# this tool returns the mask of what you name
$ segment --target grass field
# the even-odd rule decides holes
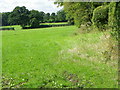
[[[57,23],[41,23],[41,25],[54,25],[65,24],[69,24],[66,22],[59,22]]]
[[[10,26],[1,26],[4,28],[8,28],[12,27],[16,30],[22,30],[22,27],[19,25],[12,25]]]
[[[3,28],[7,28],[12,27],[16,30],[22,30],[22,27],[19,25],[12,25],[10,26],[2,26]],[[56,25],[65,24],[69,24],[66,22],[59,22],[57,23],[42,23],[39,25]]]
[[[101,37],[104,36],[102,32],[91,33],[81,34],[75,35],[74,32],[78,29],[74,26],[67,26],[63,27],[53,27],[49,28],[33,29],[26,30],[6,31],[2,31],[2,50],[3,50],[2,54],[3,58],[2,63],[3,83],[3,87],[12,87],[19,88],[17,87],[32,88],[39,88],[43,87],[56,88],[75,88],[73,87],[80,88],[82,87],[87,88],[116,88],[118,87],[117,80],[117,66],[116,61],[111,62],[115,64],[113,64],[104,62],[104,58],[102,54],[103,50],[104,52],[105,47],[101,48],[102,44],[103,46]]]

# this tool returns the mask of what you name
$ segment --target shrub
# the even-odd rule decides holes
[[[95,9],[94,8],[92,20],[93,25],[101,30],[106,28],[106,27],[108,23],[108,17],[109,5],[102,5],[104,6],[100,6]]]
[[[119,26],[120,22],[120,3],[112,2],[110,3],[109,12],[109,16],[108,23],[109,27],[111,30],[111,35],[117,39],[118,39],[118,35],[120,28],[120,24]]]

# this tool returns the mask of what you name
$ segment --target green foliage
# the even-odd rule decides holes
[[[5,13],[1,13],[2,17],[2,26],[6,26],[11,24],[8,22],[8,21],[10,13],[11,12],[7,12]]]
[[[87,22],[91,22],[92,14],[92,3],[85,2],[87,3],[82,2],[80,3],[75,7],[80,8],[76,10],[75,17],[74,16],[75,20],[75,24],[79,27],[83,24],[85,25]]]
[[[111,35],[115,37],[117,40],[118,38],[118,36],[120,28],[120,3],[119,2],[115,3],[117,2],[112,2],[110,3],[109,12],[109,26],[111,30]]]
[[[60,21],[66,21],[66,16],[64,10],[61,10],[57,12],[57,20]]]
[[[64,2],[64,8],[66,15],[66,19],[68,20],[69,24],[74,24],[74,15],[75,11],[74,6],[74,2]]]
[[[104,6],[100,6],[95,9],[94,8],[92,20],[93,25],[94,25],[101,30],[103,30],[108,23],[108,17],[109,5],[102,5]]]
[[[63,6],[63,2],[57,2],[60,0],[55,0],[54,4],[57,4],[59,8],[60,7]]]
[[[39,20],[35,18],[32,18],[30,21],[31,28],[32,27],[39,27]]]
[[[52,13],[50,17],[51,21],[51,22],[55,22],[56,20],[56,14],[54,13]]]
[[[18,24],[22,26],[22,27],[26,27],[24,26],[28,25],[29,21],[29,10],[25,8],[27,7],[24,6],[20,7],[18,6],[16,7],[15,8],[12,12],[9,17],[9,22]]]
[[[2,17],[3,26],[12,25],[21,25],[23,28],[29,25],[31,26],[33,26],[29,24],[31,24],[31,21],[35,21],[31,19],[35,18],[40,22],[38,23],[49,22],[63,22],[67,21],[66,19],[66,15],[65,15],[66,13],[62,10],[58,11],[57,14],[53,13],[50,15],[50,13],[46,13],[46,15],[43,11],[39,12],[38,10],[33,10],[29,11],[28,8],[27,10],[25,6],[19,7],[18,5],[17,8],[16,6],[12,12],[0,13],[1,14],[3,18]]]
[[[44,22],[44,18],[45,14],[42,10],[40,13],[39,11],[40,17],[40,21],[41,23]]]
[[[115,37],[117,34],[116,29],[117,31],[117,26],[116,28],[117,23],[116,20],[117,22],[116,15],[116,2],[112,2],[110,3],[109,12],[109,27],[111,30],[111,35]]]
[[[40,12],[36,10],[31,10],[29,16],[30,20],[29,23],[31,27],[39,27],[40,22],[43,22],[44,12]]]
[[[83,24],[88,23],[86,22],[91,22],[92,12],[92,10],[93,6],[92,8],[92,3],[86,2],[76,2],[78,3],[72,2],[66,2],[64,3],[64,7],[67,17],[67,18],[70,22],[71,19],[74,20],[76,26],[79,27]]]
[[[50,13],[45,14],[44,17],[44,22],[49,22],[47,23],[52,22],[62,22],[67,21],[66,18],[65,12],[62,10],[61,10],[56,13],[58,14],[52,13],[50,16]]]
[[[118,32],[117,36],[118,41],[119,40],[119,36],[118,35],[120,35],[120,2],[117,2],[116,5],[116,13],[117,25],[117,34]]]
[[[29,15],[30,19],[35,18],[38,20],[40,20],[41,17],[39,11],[35,10],[31,10]]]
[[[44,22],[49,22],[50,18],[50,13],[48,13],[44,15]]]
[[[109,2],[91,2],[93,6],[94,9],[98,7],[103,5],[104,4]]]

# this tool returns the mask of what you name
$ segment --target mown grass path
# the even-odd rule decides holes
[[[2,31],[3,35],[2,34],[3,44],[2,42],[3,56],[2,64],[3,72],[3,86],[6,87],[24,87],[31,88],[50,87],[55,88],[55,87],[59,88],[76,87],[99,88],[116,88],[117,86],[117,66],[112,67],[108,64],[105,64],[102,60],[104,59],[101,54],[102,50],[99,46],[101,42],[100,36],[101,37],[103,33],[92,33],[76,35],[73,34],[77,28],[74,26],[67,26],[65,27],[61,27],[47,28],[26,30],[6,31]]]

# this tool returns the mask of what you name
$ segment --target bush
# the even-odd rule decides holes
[[[108,19],[109,23],[108,21],[109,28],[111,29],[111,35],[117,39],[118,39],[118,35],[120,28],[120,24],[119,26],[120,22],[120,3],[112,2],[110,3],[109,12],[109,21]]]
[[[105,29],[108,23],[108,17],[109,5],[102,5],[104,6],[100,6],[96,8],[93,12],[92,22],[94,26],[100,29],[101,31],[101,29]]]

